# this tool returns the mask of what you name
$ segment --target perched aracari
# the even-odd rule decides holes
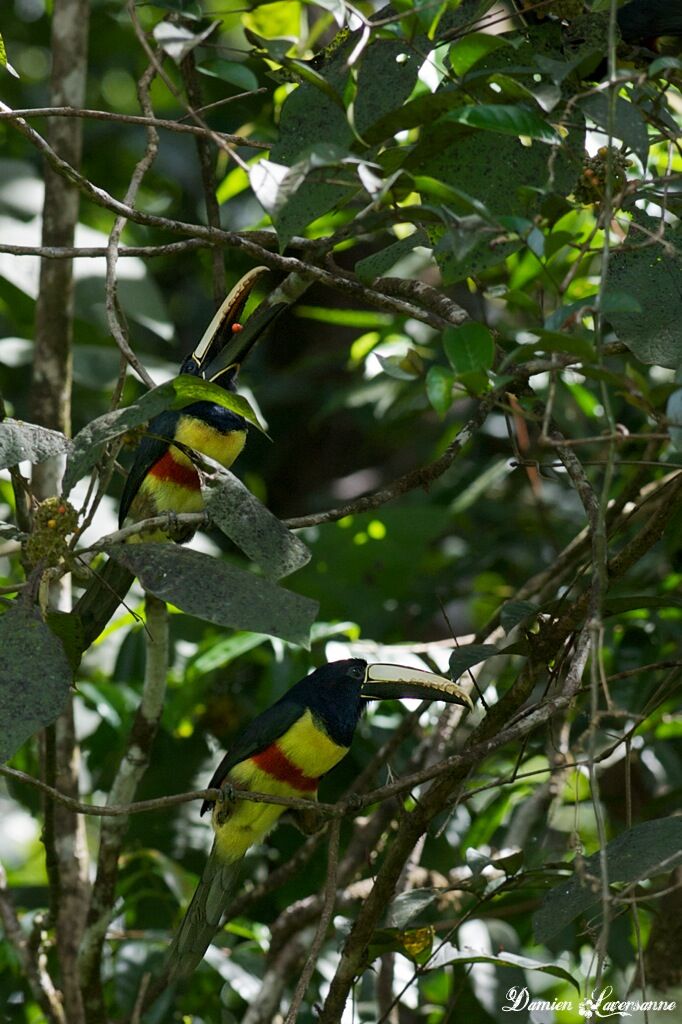
[[[123,490],[119,512],[119,527],[165,513],[197,512],[204,509],[199,476],[192,460],[194,453],[209,457],[228,469],[241,452],[246,441],[247,423],[242,416],[211,401],[197,401],[179,410],[162,412],[151,420],[139,444]],[[286,305],[281,303],[258,311],[242,326],[240,318],[255,283],[268,269],[258,266],[243,276],[219,308],[198,344],[182,363],[179,373],[201,377],[234,393],[240,366],[247,354]],[[133,578],[127,569],[110,559],[75,606],[83,628],[83,649],[90,645],[102,630],[129,588]],[[189,539],[194,531],[192,527],[171,524],[168,531],[156,530],[134,535],[128,541],[174,540],[181,542]]]
[[[472,708],[472,701],[464,690],[447,679],[423,670],[387,664],[368,664],[360,658],[327,663],[293,686],[280,700],[258,716],[240,734],[217,768],[208,786],[223,789],[226,798],[217,803],[203,802],[201,814],[211,809],[215,840],[200,882],[168,952],[165,976],[171,980],[190,974],[201,961],[226,910],[239,873],[240,864],[250,846],[263,841],[286,809],[283,805],[234,800],[234,793],[240,790],[315,800],[321,779],[342,760],[347,753],[367,701],[406,698],[440,700]]]

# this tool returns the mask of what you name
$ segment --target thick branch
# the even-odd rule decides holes
[[[44,832],[52,912],[56,919],[56,947],[61,973],[65,1016],[70,1024],[85,1024],[78,977],[77,953],[87,910],[88,872],[84,821],[61,805],[46,801]],[[34,422],[69,435],[71,427],[73,297],[73,267],[71,261],[46,261],[41,264],[36,314],[35,339],[29,407]],[[52,64],[50,95],[54,105],[81,107],[85,93],[90,3],[85,0],[54,0],[51,28],[51,50]],[[79,210],[79,191],[48,162],[44,177],[45,185],[42,222],[42,245],[72,247]],[[45,733],[43,750],[50,753],[43,763],[47,783],[77,799],[80,757],[75,733],[73,708],[70,702],[63,713]],[[51,123],[49,147],[57,159],[77,168],[80,164],[82,137],[80,121],[69,120]],[[32,468],[32,488],[39,501],[60,492],[63,458],[52,458]],[[52,607],[68,611],[71,605],[69,580],[61,580],[51,585],[49,600]]]

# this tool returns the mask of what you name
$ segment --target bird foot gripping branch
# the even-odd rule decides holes
[[[326,664],[293,686],[280,700],[255,718],[234,743],[217,768],[209,785],[238,800],[203,801],[201,813],[211,810],[215,840],[201,880],[167,955],[166,970],[171,979],[188,975],[199,965],[212,939],[238,879],[239,866],[249,847],[263,840],[288,808],[284,805],[239,800],[239,789],[280,797],[316,800],[320,781],[348,753],[358,721],[370,700],[410,698],[447,701],[471,710],[473,702],[465,690],[445,678],[423,670],[387,664],[368,664],[359,658]]]

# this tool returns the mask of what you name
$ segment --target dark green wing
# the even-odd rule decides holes
[[[220,788],[230,770],[237,764],[261,752],[286,733],[289,728],[302,716],[307,706],[293,694],[294,687],[281,699],[254,719],[239,735],[216,769],[209,784],[209,788]],[[213,806],[213,801],[203,801],[201,815]]]
[[[149,424],[147,432],[141,440],[137,450],[123,490],[119,510],[119,528],[123,525],[132,503],[144,479],[151,468],[166,452],[170,445],[170,439],[174,438],[180,412],[166,411],[153,418]]]

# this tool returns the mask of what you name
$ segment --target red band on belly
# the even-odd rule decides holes
[[[319,777],[313,778],[306,775],[281,751],[277,744],[273,744],[251,759],[260,769],[272,777],[302,792],[312,792],[317,790],[319,783]]]
[[[168,481],[192,490],[200,490],[200,483],[198,475],[194,468],[178,462],[174,459],[170,449],[149,469],[149,474],[161,480]]]

